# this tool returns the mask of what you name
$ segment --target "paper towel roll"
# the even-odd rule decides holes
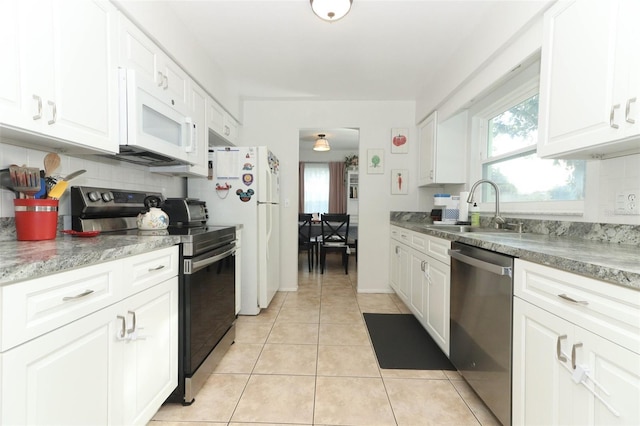
[[[460,192],[459,213],[459,221],[469,221],[469,204],[467,203],[467,199],[469,195],[468,191],[464,192]]]

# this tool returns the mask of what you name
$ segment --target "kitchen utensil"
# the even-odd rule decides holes
[[[137,217],[136,221],[138,229],[143,230],[163,230],[167,228],[169,224],[169,216],[160,207],[162,200],[156,196],[147,196],[144,200],[144,204],[148,211],[140,213]]]
[[[10,173],[9,169],[2,169],[4,170],[0,170],[0,186],[1,186],[14,192],[16,198],[20,198],[20,193],[17,191],[15,191],[12,179]]]
[[[61,180],[57,181],[49,191],[48,194],[48,198],[53,199],[59,199],[63,195],[66,190],[68,186],[68,182],[72,179],[86,172],[87,171],[83,169],[72,173],[68,175]],[[48,179],[47,184],[51,183]]]
[[[83,231],[67,230],[63,230],[62,233],[74,236],[81,237],[94,237],[100,234],[101,231]]]
[[[44,161],[45,177],[50,176],[59,168],[61,160],[58,154],[54,153],[49,153],[45,156]]]
[[[39,192],[41,187],[40,172],[39,168],[12,165],[9,167],[11,179],[14,186],[14,190],[24,194],[26,198],[33,198],[35,194]]]

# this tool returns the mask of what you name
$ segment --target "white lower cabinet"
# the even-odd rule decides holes
[[[445,354],[449,355],[450,307],[450,265],[442,260],[448,261],[448,256],[443,255],[450,246],[450,241],[415,232],[398,227],[392,226],[391,233],[391,253],[390,278],[391,286],[420,322]]]
[[[624,319],[629,306],[638,300],[637,292],[601,282],[601,295],[588,295],[593,280],[527,262],[516,260],[513,337],[513,425],[639,425],[640,418],[640,354],[625,346],[626,338],[617,339],[620,330],[611,325],[611,334],[599,335],[587,328],[591,319],[600,322],[607,315],[603,312],[594,313],[605,305],[610,313]],[[556,301],[547,297],[553,288],[559,289],[558,306],[548,310],[536,305],[534,294],[541,300]],[[612,301],[620,290],[628,290],[627,304],[616,305]],[[577,315],[585,316],[584,321],[570,322]],[[578,300],[573,302],[562,296]]]
[[[124,418],[122,424],[145,424],[150,420],[167,397],[177,387],[178,355],[178,277],[174,278],[141,293],[135,295],[123,302],[122,310],[126,315],[128,329],[134,329],[132,338],[121,342],[124,352],[124,360],[122,372],[124,392],[114,395],[114,400],[122,399]],[[135,315],[135,327],[133,321]]]
[[[107,300],[102,307],[87,315],[73,320],[59,328],[53,325],[51,329],[37,337],[14,346],[0,354],[0,424],[77,425],[97,425],[146,424],[177,385],[178,327],[178,277],[174,275],[150,286],[145,290],[130,294],[115,303]],[[55,283],[64,283],[67,274],[74,279],[79,270],[97,268],[92,266],[56,275]],[[156,251],[159,262],[164,264],[168,253],[177,253],[177,247]],[[75,304],[102,297],[95,292],[69,302],[71,307]],[[104,263],[115,270],[123,268],[123,260]],[[12,319],[16,324],[21,322],[5,310],[1,314],[4,322]],[[25,282],[7,286],[22,286]],[[137,256],[148,257],[149,253]]]

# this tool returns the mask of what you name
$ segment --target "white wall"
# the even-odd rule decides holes
[[[166,197],[174,197],[187,196],[183,192],[181,178],[149,173],[146,168],[109,159],[97,160],[73,157],[67,155],[59,154],[61,159],[61,166],[53,175],[65,176],[77,170],[84,169],[88,171],[71,181],[69,186],[88,186],[161,192]],[[47,152],[4,143],[0,139],[0,164],[3,168],[13,164],[44,168],[43,161]],[[0,217],[14,217],[13,201],[15,197],[12,192],[0,187]],[[70,215],[69,190],[60,200],[59,215]]]
[[[388,285],[389,233],[389,212],[401,210],[415,211],[417,207],[417,189],[415,183],[418,150],[415,123],[415,102],[362,102],[354,101],[332,102],[292,101],[246,101],[244,105],[244,123],[241,135],[241,145],[256,145],[256,141],[268,146],[280,158],[281,172],[281,285],[281,290],[295,290],[297,286],[297,262],[290,261],[297,258],[297,220],[299,141],[299,128],[358,128],[360,132],[359,156],[360,160],[358,287],[358,292],[391,292]],[[391,129],[395,127],[409,128],[410,147],[408,154],[390,154]],[[391,195],[391,169],[409,169],[409,195]],[[367,149],[384,149],[384,174],[368,174],[366,170]]]

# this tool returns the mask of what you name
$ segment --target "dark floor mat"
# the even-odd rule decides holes
[[[386,314],[364,313],[364,317],[375,351],[380,367],[386,369],[444,370],[456,370],[453,365],[424,328],[412,314]]]

